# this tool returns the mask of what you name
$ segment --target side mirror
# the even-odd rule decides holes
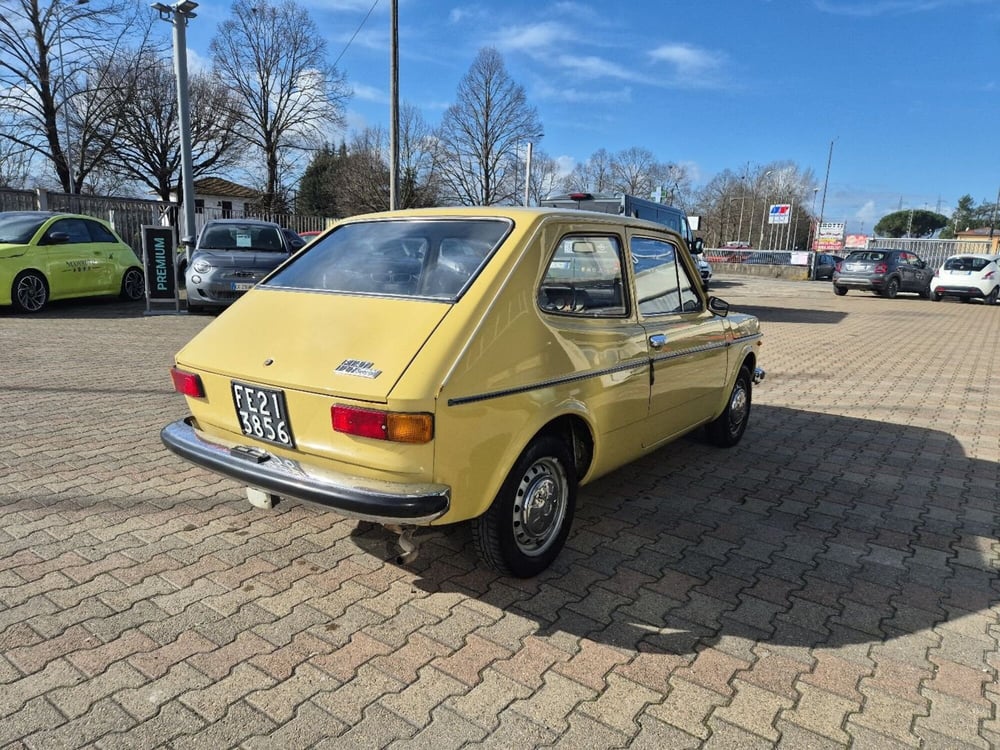
[[[708,308],[712,313],[721,317],[726,317],[730,309],[729,303],[717,297],[713,296],[708,299]]]
[[[180,239],[180,244],[186,247],[194,247],[196,243],[196,238],[193,236],[186,236]]]
[[[46,244],[63,244],[69,242],[70,238],[69,234],[65,232],[54,231],[49,233],[46,237]]]
[[[694,239],[694,241],[691,250],[692,254],[702,254],[704,250],[704,241],[702,237],[698,237]]]

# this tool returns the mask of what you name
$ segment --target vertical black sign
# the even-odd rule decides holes
[[[142,241],[146,270],[146,276],[149,292],[149,299],[168,300],[176,300],[176,275],[174,269],[174,228],[152,225],[143,225],[142,230]]]

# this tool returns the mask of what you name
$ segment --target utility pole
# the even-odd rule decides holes
[[[398,72],[399,63],[398,54],[398,0],[391,0],[391,41],[390,82],[391,86],[390,121],[390,187],[389,206],[390,210],[396,210],[399,206],[399,95]]]

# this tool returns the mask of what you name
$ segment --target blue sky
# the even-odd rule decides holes
[[[686,164],[700,185],[722,170],[788,160],[813,171],[819,188],[818,213],[830,146],[834,142],[824,214],[827,221],[846,221],[850,232],[869,232],[881,215],[901,208],[925,208],[950,213],[960,195],[970,193],[976,202],[996,200],[1000,178],[1000,0],[648,0],[630,3],[493,1],[399,0],[400,98],[421,108],[427,121],[436,125],[481,46],[493,45],[502,53],[511,77],[524,86],[543,123],[545,136],[538,147],[568,167],[602,147],[611,152],[634,146],[649,148],[660,160]],[[308,9],[355,92],[347,108],[350,128],[389,123],[389,0],[297,0]],[[208,42],[229,12],[229,2],[205,0],[187,31],[192,68],[208,57]]]

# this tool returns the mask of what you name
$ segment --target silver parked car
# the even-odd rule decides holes
[[[206,223],[191,251],[190,263],[184,272],[188,312],[197,312],[209,309],[223,309],[245,293],[288,257],[294,249],[277,223],[248,219],[219,219]],[[191,244],[191,238],[185,238],[185,244]]]

